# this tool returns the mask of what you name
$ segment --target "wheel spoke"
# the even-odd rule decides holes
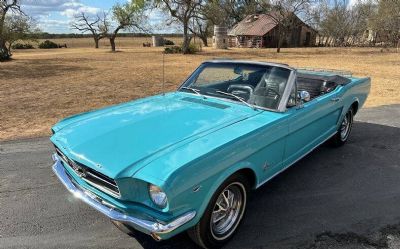
[[[224,210],[218,209],[219,210],[214,210],[213,213],[213,215],[216,215],[222,212],[224,212]]]
[[[216,206],[218,206],[219,210],[218,208],[218,211],[226,211],[226,208],[223,207],[219,201],[218,203],[217,201]]]
[[[227,215],[228,214],[224,213],[218,217],[217,215],[213,216],[213,222],[214,224],[217,223],[226,217]]]
[[[229,197],[230,195],[230,191],[228,190],[226,191],[224,191],[222,195],[224,199],[227,206],[228,207],[230,207]]]
[[[242,192],[243,186],[239,183],[234,183],[227,187],[222,191],[218,197],[211,215],[210,223],[210,227],[212,232],[214,236],[225,236],[231,232],[236,226],[239,219],[240,219],[243,205],[243,196]]]
[[[341,124],[340,129],[340,136],[343,142],[346,139],[350,131],[352,123],[352,117],[350,112],[348,112],[345,116]]]
[[[231,207],[232,209],[234,202],[235,197],[234,193],[231,193],[229,200],[229,207]]]

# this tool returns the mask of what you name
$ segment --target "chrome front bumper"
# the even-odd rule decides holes
[[[154,239],[159,240],[161,239],[160,235],[169,233],[173,231],[191,220],[195,217],[196,213],[197,212],[193,211],[189,212],[181,216],[169,223],[165,224],[158,222],[140,219],[130,216],[124,214],[110,207],[111,205],[105,202],[96,196],[74,184],[66,173],[65,169],[57,155],[53,155],[53,159],[55,162],[53,166],[53,170],[59,179],[67,189],[70,192],[77,198],[81,200],[89,205],[98,211],[102,213],[111,219],[117,221],[127,224],[140,231],[151,235]]]

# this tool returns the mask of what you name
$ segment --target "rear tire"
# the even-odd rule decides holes
[[[344,145],[347,141],[351,131],[353,123],[353,110],[354,109],[350,108],[345,115],[339,127],[337,132],[331,139],[331,144],[336,147],[338,147]]]
[[[192,228],[188,230],[188,235],[195,243],[204,248],[220,248],[232,238],[238,227],[244,215],[246,207],[249,188],[249,183],[246,177],[239,174],[235,174],[228,178],[217,190],[214,194],[203,215],[199,223]]]

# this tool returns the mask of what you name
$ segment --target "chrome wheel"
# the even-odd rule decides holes
[[[238,182],[234,182],[227,186],[221,193],[217,199],[212,212],[210,223],[211,232],[214,238],[218,240],[222,240],[230,236],[235,230],[244,213],[244,209],[246,201],[246,192],[245,188],[242,184]]]
[[[347,112],[341,124],[340,131],[340,137],[342,141],[345,141],[347,138],[350,132],[351,127],[352,123],[352,116],[350,111],[348,112]]]

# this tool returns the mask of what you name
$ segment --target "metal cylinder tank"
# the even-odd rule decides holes
[[[228,30],[226,26],[220,25],[214,25],[213,47],[213,48],[220,49],[227,49],[228,47]]]
[[[159,47],[164,45],[164,41],[163,37],[159,36],[152,36],[152,41],[153,47]]]

